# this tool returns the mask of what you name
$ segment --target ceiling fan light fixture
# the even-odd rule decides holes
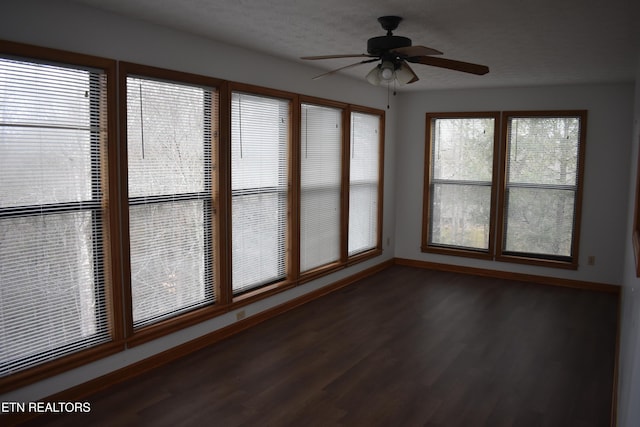
[[[384,83],[391,83],[396,77],[396,72],[394,64],[390,61],[383,61],[382,63],[377,65],[367,74],[366,78],[369,83],[373,85],[378,86]]]
[[[406,64],[403,62],[400,66],[395,72],[395,77],[399,84],[403,85],[407,84],[413,80],[415,76],[414,75]]]
[[[376,65],[366,76],[366,80],[371,84],[375,86],[377,86],[381,84],[380,73],[380,65]]]
[[[394,79],[395,75],[395,68],[394,64],[390,61],[383,61],[381,65],[380,66],[380,79],[385,82],[390,82]]]

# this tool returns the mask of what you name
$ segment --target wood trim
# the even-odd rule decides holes
[[[344,110],[348,109],[349,105],[345,103],[328,99],[316,97],[305,95],[300,95],[299,100],[300,104],[304,103],[309,104],[313,104],[322,106],[331,107],[339,109]]]
[[[496,260],[511,262],[530,264],[558,268],[577,269],[579,260],[579,248],[582,200],[583,196],[587,124],[587,110],[553,110],[547,111],[535,110],[533,111],[503,111],[502,116],[500,172],[500,201],[498,209],[498,222],[496,256]],[[517,254],[505,254],[504,248],[505,234],[505,199],[507,182],[508,128],[510,118],[527,118],[530,117],[580,117],[580,130],[577,165],[577,173],[573,233],[571,247],[571,262],[548,260],[544,258],[529,257]]]
[[[222,305],[228,305],[232,303],[231,276],[232,266],[231,253],[232,249],[231,238],[231,141],[231,91],[229,83],[225,82],[220,89],[220,113],[218,159],[218,171],[217,175],[219,196],[218,203],[217,219],[218,267],[217,294]]]
[[[288,235],[291,242],[290,267],[289,278],[297,283],[301,274],[300,259],[300,247],[302,215],[301,208],[301,175],[302,171],[301,158],[301,134],[302,104],[301,97],[297,96],[297,101],[292,107],[295,111],[295,115],[297,118],[296,129],[290,142],[290,183],[289,188],[292,195],[289,208],[291,220]]]
[[[109,200],[109,224],[111,231],[109,243],[112,267],[109,272],[113,284],[109,295],[111,331],[114,346],[104,353],[102,357],[125,348],[125,343],[134,346],[197,323],[258,300],[381,254],[383,222],[385,111],[246,84],[226,81],[206,76],[80,54],[0,40],[0,50],[11,55],[46,59],[51,61],[109,69],[111,74],[108,85],[110,116],[109,129],[110,137],[108,149],[110,158],[107,167],[110,182],[108,190]],[[126,75],[135,75],[171,81],[193,83],[218,89],[219,107],[216,116],[218,127],[216,150],[212,146],[212,160],[216,163],[212,186],[212,200],[217,218],[212,245],[217,258],[215,286],[216,303],[134,331],[132,310],[127,168],[126,91]],[[234,299],[231,290],[231,228],[230,213],[231,201],[230,188],[231,90],[260,94],[289,100],[292,106],[291,148],[299,138],[299,106],[301,101],[333,106],[343,109],[343,175],[341,191],[341,258],[339,264],[320,267],[307,276],[299,277],[299,253],[297,240],[292,241],[292,231],[299,225],[299,193],[291,189],[290,198],[290,212],[288,241],[289,255],[287,262],[288,279],[261,292],[249,293]],[[349,258],[347,253],[349,164],[348,157],[351,110],[380,116],[380,146],[378,234],[376,248]],[[24,375],[16,374],[16,384],[23,385],[98,359],[90,354],[87,358],[71,357],[75,364],[60,363],[65,369],[57,369],[55,364],[45,364],[46,369],[36,368],[42,374],[26,382],[20,379]],[[299,183],[295,166],[291,166],[289,180],[291,188]],[[295,151],[292,151],[291,161],[295,161]]]
[[[498,195],[497,186],[499,174],[500,130],[499,132],[500,113],[496,111],[483,111],[479,112],[457,112],[425,113],[425,135],[423,199],[422,240],[421,248],[422,252],[426,252],[486,259],[492,259],[495,252],[495,236],[497,199]],[[490,197],[489,232],[488,246],[486,251],[467,250],[462,248],[435,246],[429,244],[429,227],[431,216],[430,193],[433,161],[432,156],[432,120],[441,118],[446,119],[453,119],[458,118],[462,119],[485,118],[494,119],[494,133],[492,167],[492,183]]]
[[[229,86],[230,94],[234,92],[238,92],[258,95],[259,96],[263,96],[276,98],[289,100],[291,102],[295,102],[298,96],[296,93],[275,89],[254,85],[243,83],[233,82],[229,82]]]
[[[239,295],[233,296],[231,309],[235,309],[268,297],[289,289],[295,286],[296,282],[286,280],[275,283],[261,286],[247,291]]]
[[[311,269],[303,272],[300,267],[300,254],[298,249],[297,257],[296,258],[298,270],[297,283],[302,284],[345,267],[347,258],[346,253],[347,252],[346,243],[348,232],[347,226],[348,220],[348,198],[345,205],[345,195],[348,195],[348,173],[345,180],[345,165],[348,171],[348,157],[345,153],[345,146],[348,146],[349,136],[349,129],[348,112],[349,104],[311,96],[300,95],[298,105],[299,118],[298,122],[301,127],[301,112],[303,103],[324,107],[339,109],[341,113],[341,125],[342,129],[341,140],[340,168],[341,166],[340,188],[339,251],[339,258],[333,262],[320,266]],[[299,217],[299,223],[296,231],[298,244],[299,249],[302,213],[301,210],[301,196],[302,192],[301,179],[302,165],[301,128],[299,128],[297,144],[299,156],[297,162],[299,169],[297,177],[296,186],[298,193],[298,199],[297,210]]]
[[[299,141],[299,123],[299,95],[290,92],[241,83],[229,82],[229,103],[227,107],[229,112],[229,137],[227,150],[228,154],[227,172],[228,182],[226,187],[229,191],[228,197],[226,230],[228,255],[228,281],[225,285],[228,289],[233,308],[239,305],[245,305],[289,288],[294,285],[298,275],[296,266],[298,254],[293,252],[298,250],[298,243],[293,241],[293,237],[298,224],[297,201],[296,179],[295,175],[299,168],[295,165],[297,149],[293,146]],[[230,191],[231,185],[231,108],[232,96],[234,92],[254,95],[260,97],[268,97],[286,101],[289,105],[289,121],[287,155],[287,205],[288,213],[286,221],[285,254],[285,279],[269,285],[258,287],[240,295],[233,295],[232,285],[232,262],[231,258],[232,248],[232,196]]]
[[[125,339],[129,337],[133,336],[133,322],[131,288],[130,243],[129,232],[130,228],[128,202],[128,161],[127,138],[127,110],[126,106],[127,98],[127,91],[126,82],[127,72],[125,64],[119,62],[118,69],[118,96],[119,138],[119,154],[118,159],[119,165],[119,189],[120,231],[122,266],[122,286],[123,303],[121,316],[123,319],[123,332]]]
[[[421,251],[426,253],[426,248],[429,248],[428,242],[429,240],[429,226],[431,213],[430,204],[430,186],[432,171],[431,146],[432,142],[431,133],[431,123],[433,118],[427,113],[425,116],[425,135],[424,150],[423,169],[422,216],[421,245]]]
[[[427,245],[421,246],[421,251],[427,253],[433,253],[454,256],[473,258],[489,260],[493,259],[492,253],[487,251],[479,251],[469,250],[461,248],[439,246]],[[428,227],[428,222],[423,222],[423,230]]]
[[[617,326],[615,344],[615,353],[613,371],[612,397],[611,408],[611,417],[610,426],[613,427],[617,426],[618,391],[619,379],[619,369],[620,357],[621,339],[622,317],[622,288],[618,294],[617,315]]]
[[[84,399],[93,394],[115,385],[131,379],[206,347],[214,344],[279,315],[355,283],[363,279],[393,266],[395,262],[391,259],[359,272],[301,296],[212,332],[190,341],[164,351],[132,364],[47,397],[39,400],[48,402],[61,401],[78,401]],[[19,414],[11,414],[5,419],[10,423],[21,423],[36,418],[38,414],[21,413]]]
[[[395,264],[400,265],[443,271],[502,279],[527,282],[540,284],[603,292],[618,294],[620,293],[620,286],[609,284],[568,279],[511,272],[463,266],[400,258],[394,258]]]
[[[109,313],[109,317],[112,339],[117,342],[124,339],[124,327],[122,313],[123,309],[122,268],[123,263],[121,250],[121,225],[119,221],[122,201],[120,190],[118,186],[118,161],[119,155],[118,136],[118,88],[119,84],[117,64],[115,60],[109,70],[107,93],[107,107],[109,112],[107,120],[108,138],[106,152],[106,173],[107,183],[102,183],[106,188],[105,193],[108,198],[108,206],[103,206],[103,210],[107,212],[109,224],[106,234],[108,241],[104,246],[104,257],[111,264],[106,270],[106,283],[110,283],[109,289],[105,289]]]
[[[378,163],[379,161],[378,182],[378,197],[377,206],[378,210],[377,217],[377,240],[376,249],[382,253],[383,249],[383,231],[384,199],[384,186],[385,156],[386,116],[384,110],[378,110],[380,123],[379,126],[379,156]]]
[[[290,123],[288,147],[288,192],[287,245],[286,255],[287,273],[288,280],[297,284],[300,274],[300,224],[301,212],[300,208],[301,182],[301,151],[300,147],[301,135],[301,104],[298,94],[290,103]]]
[[[128,76],[134,76],[151,79],[157,79],[179,83],[193,84],[216,89],[216,98],[212,102],[218,101],[218,105],[212,105],[212,126],[219,125],[222,121],[220,115],[220,98],[224,98],[225,94],[221,94],[222,80],[194,74],[126,62],[119,62],[120,135],[121,153],[120,159],[121,181],[121,212],[124,284],[125,314],[125,323],[124,327],[128,345],[135,346],[219,315],[225,309],[216,302],[212,305],[181,314],[139,329],[135,331],[133,323],[130,252],[128,188],[127,129],[127,89],[126,80]],[[218,214],[217,197],[219,191],[217,175],[218,169],[212,164],[212,189],[211,200],[213,210]],[[219,128],[215,128],[212,137],[212,145],[211,149],[212,163],[219,162]],[[219,228],[212,224],[215,236],[211,244],[212,252],[219,250],[218,236]],[[219,275],[219,266],[214,264],[215,275]],[[217,300],[219,289],[213,289]],[[218,280],[209,286],[218,286]],[[216,254],[212,253],[215,263]]]
[[[218,88],[222,85],[223,80],[203,75],[144,65],[142,64],[120,61],[119,66],[121,70],[121,74],[125,76],[130,75],[153,78],[173,82],[179,82],[214,88]],[[121,87],[126,85],[121,81]],[[125,99],[120,102],[126,102],[126,96]]]
[[[350,108],[343,109],[342,124],[343,132],[341,165],[342,169],[341,184],[341,224],[340,239],[341,243],[340,254],[340,262],[345,265],[348,259],[348,244],[349,208],[350,167],[351,137],[351,112]]]
[[[383,249],[382,241],[383,231],[383,221],[384,203],[383,199],[384,193],[384,166],[385,132],[386,116],[384,110],[367,107],[353,105],[349,105],[347,112],[348,118],[348,128],[349,132],[345,149],[345,159],[346,201],[347,210],[345,216],[345,242],[344,256],[349,266],[358,261],[364,258],[381,254]],[[350,173],[351,125],[351,116],[355,112],[379,117],[378,176],[378,195],[377,228],[376,243],[374,247],[364,253],[351,256],[348,255],[348,233]]]
[[[62,50],[31,45],[17,42],[13,42],[0,39],[0,53],[13,55],[25,58],[36,58],[68,65],[87,66],[103,69],[115,68],[116,61],[112,59],[85,54],[78,53]],[[117,84],[114,79],[113,84]]]
[[[498,254],[494,257],[496,261],[515,263],[548,267],[565,269],[576,270],[578,269],[577,260],[573,262],[554,260],[542,258],[528,257],[525,255]]]
[[[107,112],[105,125],[107,129],[107,142],[101,141],[101,177],[107,182],[102,182],[105,198],[102,205],[102,212],[104,216],[103,232],[104,236],[103,249],[105,289],[105,299],[108,327],[111,341],[72,353],[24,370],[0,379],[0,394],[38,381],[124,350],[121,309],[122,305],[121,272],[120,244],[118,224],[119,191],[116,184],[117,170],[117,62],[111,59],[95,56],[7,41],[0,39],[0,53],[25,59],[42,60],[50,63],[76,66],[82,68],[88,67],[102,70],[107,80],[106,98]]]

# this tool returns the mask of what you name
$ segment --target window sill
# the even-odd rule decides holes
[[[466,257],[491,260],[492,256],[489,251],[482,250],[478,250],[457,248],[440,246],[435,246],[423,245],[420,250],[425,253],[432,253],[446,255]]]
[[[574,270],[578,270],[578,264],[575,258],[571,261],[552,260],[518,255],[504,255],[496,255],[496,261],[516,263],[540,266],[544,267]]]

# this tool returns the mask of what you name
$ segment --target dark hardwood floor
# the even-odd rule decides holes
[[[71,426],[306,426],[427,426],[431,427],[516,426],[602,427],[610,425],[618,306],[617,295],[396,266],[279,316],[203,350],[88,398],[91,413],[37,419],[30,425]]]

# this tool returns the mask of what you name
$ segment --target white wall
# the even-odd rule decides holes
[[[25,43],[111,58],[242,82],[386,110],[387,91],[356,80],[338,75],[316,81],[310,79],[322,71],[312,67],[286,61],[142,22],[128,19],[73,3],[57,0],[1,0],[0,5],[0,39]],[[87,381],[235,322],[235,314],[229,313],[107,358],[0,396],[0,401],[33,401]],[[396,100],[392,100],[391,109],[387,111],[386,127],[385,178],[383,239],[384,252],[381,256],[248,306],[244,308],[249,316],[344,278],[393,257],[395,211],[394,207],[395,143]]]
[[[629,139],[631,130],[633,95],[633,83],[552,87],[501,88],[470,90],[447,90],[418,93],[403,93],[398,114],[396,198],[396,257],[498,270],[613,284],[620,284],[625,249],[627,205],[629,178],[628,161],[630,153]],[[582,229],[579,252],[580,268],[576,271],[424,253],[420,252],[421,234],[425,133],[425,112],[533,110],[555,110],[560,109],[588,109],[584,191],[582,211]],[[595,266],[587,266],[586,259],[589,254],[596,257]]]
[[[633,245],[631,239],[633,228],[636,177],[638,172],[637,164],[640,142],[640,61],[639,59],[636,76],[633,136],[631,138],[632,151],[630,157],[630,167],[631,171],[629,179],[630,187],[628,195],[629,201],[627,215],[627,229],[625,235],[626,252],[622,284],[621,307],[620,354],[619,365],[619,377],[618,426],[623,427],[635,427],[640,425],[640,279],[636,277]]]

